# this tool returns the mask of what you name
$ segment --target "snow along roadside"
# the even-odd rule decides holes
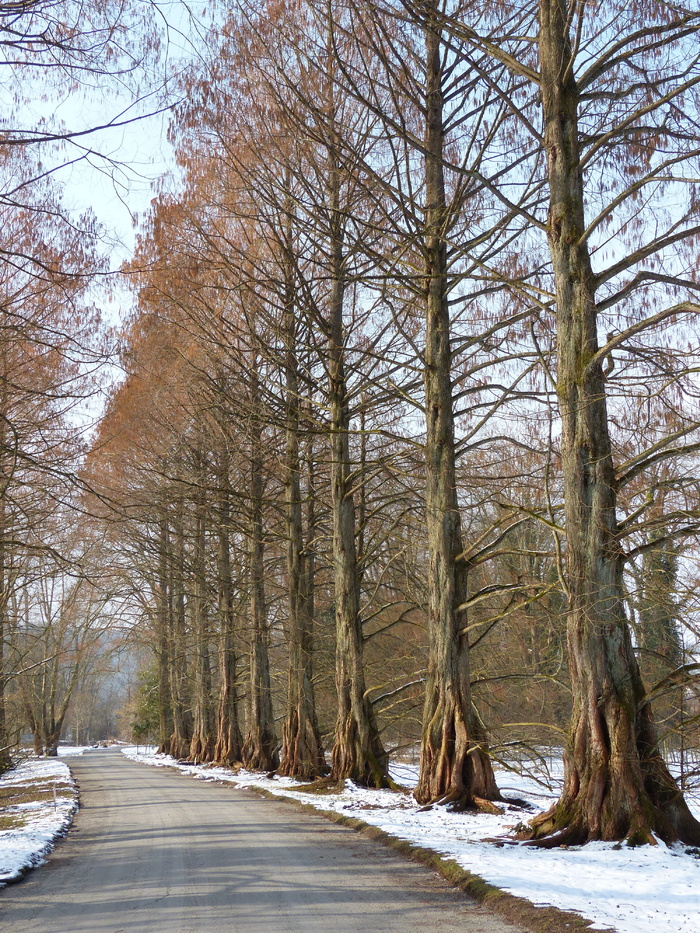
[[[21,792],[22,788],[28,789],[27,797],[43,797],[13,804],[11,796],[7,805],[0,807],[0,817],[16,818],[17,826],[0,830],[0,888],[19,880],[30,870],[44,863],[47,855],[53,850],[55,842],[65,835],[78,808],[78,791],[67,764],[56,758],[28,758],[0,777],[0,791]],[[83,751],[65,750],[69,755]]]
[[[172,767],[203,780],[230,782],[238,786],[260,788],[324,810],[358,818],[388,834],[439,853],[506,892],[524,898],[538,906],[550,906],[578,913],[592,921],[591,929],[614,929],[621,933],[657,933],[664,928],[679,933],[700,933],[700,915],[698,895],[700,888],[700,859],[679,846],[615,847],[614,843],[590,843],[585,847],[545,850],[510,844],[510,827],[546,808],[559,795],[556,787],[550,793],[528,777],[501,772],[498,783],[505,795],[524,798],[537,808],[529,813],[509,809],[501,816],[449,812],[439,806],[423,812],[409,794],[364,789],[347,782],[342,793],[317,795],[295,791],[298,782],[291,779],[216,767],[179,764],[175,759],[132,747],[121,750],[129,758],[152,765]],[[392,776],[405,786],[415,781],[417,768],[399,763],[392,767]],[[695,814],[700,816],[700,799],[688,800]]]

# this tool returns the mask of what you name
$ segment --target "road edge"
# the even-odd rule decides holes
[[[538,906],[526,899],[508,893],[458,864],[454,859],[446,859],[433,849],[415,844],[391,834],[356,817],[350,817],[335,811],[324,810],[285,795],[277,794],[266,789],[250,785],[238,789],[254,792],[260,796],[291,804],[303,811],[321,816],[328,821],[345,826],[436,872],[470,899],[488,908],[510,922],[519,925],[532,933],[583,933],[589,931],[594,921],[586,919],[579,914],[550,906]],[[596,928],[596,933],[617,933],[613,928]]]

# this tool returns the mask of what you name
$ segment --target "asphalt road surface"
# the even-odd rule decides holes
[[[81,791],[81,809],[67,838],[59,843],[47,865],[29,874],[25,880],[0,892],[0,930],[4,933],[247,933],[496,933],[517,933],[517,929],[471,903],[432,872],[349,830],[285,804],[224,785],[201,782],[168,769],[148,767],[127,760],[116,750],[95,751],[69,761]]]

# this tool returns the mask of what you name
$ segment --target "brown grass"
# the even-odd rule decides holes
[[[33,814],[32,810],[16,810],[16,807],[34,803],[38,804],[54,802],[54,784],[57,796],[70,796],[73,792],[71,785],[64,781],[33,781],[29,780],[23,783],[15,783],[10,785],[0,786],[0,830],[19,829],[26,825]]]

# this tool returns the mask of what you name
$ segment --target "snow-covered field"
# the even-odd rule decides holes
[[[547,808],[557,795],[556,788],[550,793],[531,779],[502,771],[498,776],[503,794],[527,799],[537,810],[528,813],[510,809],[500,816],[449,813],[438,806],[422,813],[410,794],[361,789],[348,782],[342,794],[318,796],[294,791],[295,780],[208,766],[179,765],[173,758],[155,755],[152,749],[123,748],[128,757],[151,765],[174,767],[199,779],[231,782],[242,787],[260,787],[320,808],[359,818],[411,843],[431,848],[506,891],[540,905],[547,905],[578,912],[593,922],[593,929],[612,928],[623,933],[700,933],[700,858],[686,853],[682,846],[615,847],[614,843],[595,843],[567,849],[543,850],[510,843],[509,830],[515,823],[531,818],[535,812]],[[415,766],[398,764],[391,769],[396,781],[407,787],[415,783],[418,774]],[[700,818],[700,797],[689,801],[696,815]],[[503,839],[507,844],[499,844],[493,839]]]
[[[55,758],[29,758],[0,777],[0,789],[18,793],[26,789],[26,797],[41,797],[13,803],[11,796],[7,806],[0,808],[0,815],[16,820],[16,826],[0,830],[0,887],[22,877],[29,869],[41,864],[52,849],[57,838],[65,834],[78,807],[77,791],[67,763]],[[60,748],[61,755],[82,754],[83,748]]]

